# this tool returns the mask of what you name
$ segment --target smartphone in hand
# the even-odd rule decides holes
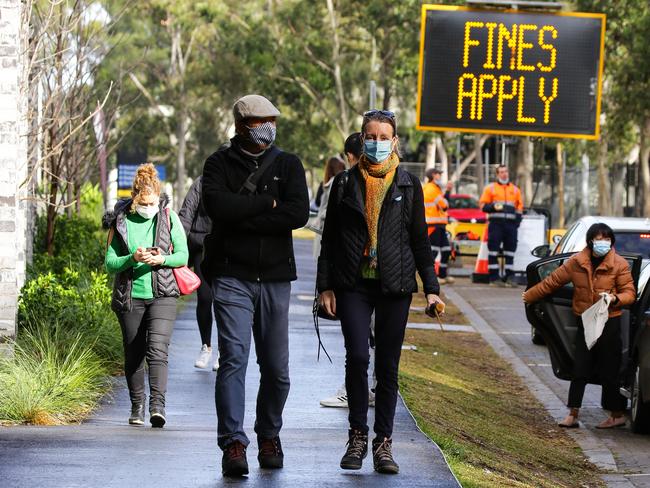
[[[158,247],[148,247],[147,246],[146,251],[154,255],[159,255],[160,253],[160,248]]]

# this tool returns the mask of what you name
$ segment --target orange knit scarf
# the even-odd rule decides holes
[[[365,181],[366,190],[365,201],[365,206],[366,218],[369,236],[369,241],[366,246],[365,255],[370,257],[370,269],[377,269],[378,222],[381,209],[384,199],[395,175],[396,169],[399,164],[399,157],[393,152],[383,163],[374,163],[362,155],[359,162],[359,169]]]

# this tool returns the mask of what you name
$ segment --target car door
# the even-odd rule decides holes
[[[572,310],[573,284],[569,283],[543,300],[534,304],[526,305],[526,313],[528,320],[537,330],[548,346],[551,363],[555,376],[570,381],[573,368],[575,338],[577,330],[576,318]],[[549,275],[576,253],[564,253],[551,256],[531,263],[527,268],[527,279],[529,288],[537,284]],[[620,253],[630,264],[632,274],[636,286],[640,272],[642,257],[636,254]],[[622,321],[623,326],[622,337],[629,337],[629,311],[625,311]],[[629,339],[623,343],[624,357],[629,349]]]

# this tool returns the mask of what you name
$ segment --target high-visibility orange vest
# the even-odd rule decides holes
[[[423,189],[424,193],[425,215],[427,225],[446,225],[448,222],[448,215],[447,210],[449,205],[441,188],[433,181],[424,185]]]
[[[523,200],[521,192],[519,188],[511,182],[505,185],[495,182],[486,186],[479,202],[482,209],[485,204],[499,204],[510,207],[510,209],[506,208],[503,212],[499,211],[488,213],[489,220],[516,220],[523,212]],[[514,207],[514,213],[510,210]]]

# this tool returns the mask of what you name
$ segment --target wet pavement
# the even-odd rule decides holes
[[[526,319],[521,294],[524,288],[490,288],[486,285],[472,284],[469,279],[461,278],[452,287],[451,299],[455,291],[477,312],[508,346],[541,383],[543,387],[553,398],[543,402],[558,407],[549,412],[558,420],[564,417],[566,410],[565,406],[570,382],[558,379],[553,374],[547,348],[543,346],[532,344],[530,337],[530,326]],[[593,427],[607,416],[600,406],[601,387],[588,384],[586,391],[580,417],[584,428],[570,433],[580,436],[586,430],[585,443],[600,452],[598,454],[602,460],[602,450],[608,450],[614,461],[615,474],[605,476],[608,486],[620,488],[633,486],[650,488],[650,436],[643,436],[632,433],[628,427],[611,430],[598,430]]]
[[[311,317],[315,269],[311,256],[311,241],[296,240],[296,255],[300,280],[293,284],[290,317],[291,390],[286,408],[281,436],[285,453],[285,468],[278,471],[263,471],[258,468],[256,442],[252,441],[247,454],[252,473],[247,478],[231,480],[221,478],[220,470],[221,454],[216,445],[216,416],[214,406],[214,371],[194,369],[193,362],[201,347],[192,302],[179,315],[171,344],[169,388],[167,396],[167,426],[161,430],[127,425],[129,402],[124,380],[120,377],[113,395],[91,419],[79,426],[0,428],[0,488],[67,487],[215,487],[236,485],[268,487],[318,487],[322,486],[389,487],[454,487],[458,485],[437,446],[422,434],[400,399],[397,410],[394,437],[394,455],[402,470],[398,476],[374,474],[371,457],[365,460],[363,469],[358,472],[341,470],[338,465],[347,439],[347,410],[320,408],[319,400],[336,392],[343,380],[343,343],[338,324],[321,322],[323,339],[334,364],[322,359],[316,362],[317,344]],[[259,374],[253,352],[250,359],[247,382],[246,430],[253,440],[254,403]]]

